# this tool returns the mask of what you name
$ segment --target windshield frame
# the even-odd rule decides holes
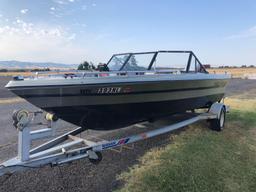
[[[189,71],[191,63],[192,57],[194,57],[196,61],[199,65],[201,70],[198,72],[207,73],[208,73],[202,64],[196,56],[192,51],[156,51],[154,52],[142,52],[128,53],[124,53],[116,54],[112,55],[112,56],[107,63],[107,65],[109,65],[113,58],[117,56],[128,55],[127,59],[126,59],[122,65],[119,70],[110,70],[113,71],[123,71],[124,68],[128,62],[130,60],[131,56],[135,55],[148,54],[153,54],[152,58],[149,64],[147,69],[148,71],[152,70],[153,65],[157,57],[158,53],[167,53],[165,54],[172,53],[189,53],[188,62],[187,60],[187,65],[185,73],[189,73]]]

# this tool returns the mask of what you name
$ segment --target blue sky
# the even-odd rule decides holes
[[[97,63],[106,61],[113,53],[137,51],[170,50],[193,50],[198,56],[202,63],[209,63],[213,65],[256,65],[256,0],[250,0],[161,0],[157,1],[143,0],[131,0],[127,1],[115,0],[0,0],[0,60],[46,61],[69,63],[78,63],[84,60],[90,60]]]

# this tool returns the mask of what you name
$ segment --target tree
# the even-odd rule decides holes
[[[8,72],[8,70],[6,69],[0,69],[0,72]]]
[[[78,66],[78,70],[84,70],[91,71],[96,69],[96,68],[92,62],[88,63],[90,62],[85,61]]]
[[[90,66],[92,70],[96,70],[96,68],[93,63],[94,62],[90,62]]]
[[[146,68],[137,64],[141,63],[137,61],[137,60],[139,56],[138,55],[137,59],[135,55],[132,55],[129,60],[124,69],[127,70],[132,71],[136,71],[145,70]]]

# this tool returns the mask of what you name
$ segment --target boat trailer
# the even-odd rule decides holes
[[[55,135],[55,129],[57,118],[50,114],[46,114],[45,117],[47,123],[45,124],[40,123],[41,127],[43,125],[46,127],[35,130],[32,129],[39,124],[33,123],[38,116],[42,117],[43,111],[35,112],[30,112],[23,110],[16,111],[13,115],[13,123],[18,132],[18,156],[8,160],[0,164],[0,176],[31,168],[40,168],[47,165],[53,166],[57,166],[65,163],[69,163],[79,159],[88,158],[91,163],[98,164],[102,159],[101,151],[112,149],[153,137],[178,129],[202,120],[208,120],[211,122],[212,128],[220,132],[224,126],[225,119],[225,115],[229,108],[222,103],[214,103],[206,113],[199,113],[194,116],[193,117],[165,127],[134,135],[109,141],[105,140],[95,142],[75,136],[86,130],[81,127],[77,128],[40,145],[31,149],[32,141],[51,137]]]

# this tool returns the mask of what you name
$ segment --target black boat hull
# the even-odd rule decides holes
[[[130,125],[139,122],[157,118],[168,115],[180,113],[184,112],[187,110],[202,108],[206,108],[210,107],[212,103],[221,100],[224,94],[215,94],[217,95],[212,95],[200,97],[185,99],[168,101],[158,102],[132,103],[127,104],[105,105],[78,106],[65,107],[47,108],[43,109],[56,115],[60,118],[66,121],[85,128],[88,129],[103,130],[107,130],[116,129]]]
[[[142,121],[167,115],[185,112],[187,110],[209,107],[213,103],[221,100],[224,95],[226,85],[228,80],[225,76],[205,74],[198,74],[188,74],[156,76],[145,76],[133,78],[125,77],[115,77],[88,79],[61,80],[61,83],[48,80],[42,81],[34,80],[21,82],[17,81],[10,82],[7,87],[13,92],[31,103],[44,110],[55,114],[60,118],[70,123],[90,129],[104,130],[115,129],[130,125]]]

